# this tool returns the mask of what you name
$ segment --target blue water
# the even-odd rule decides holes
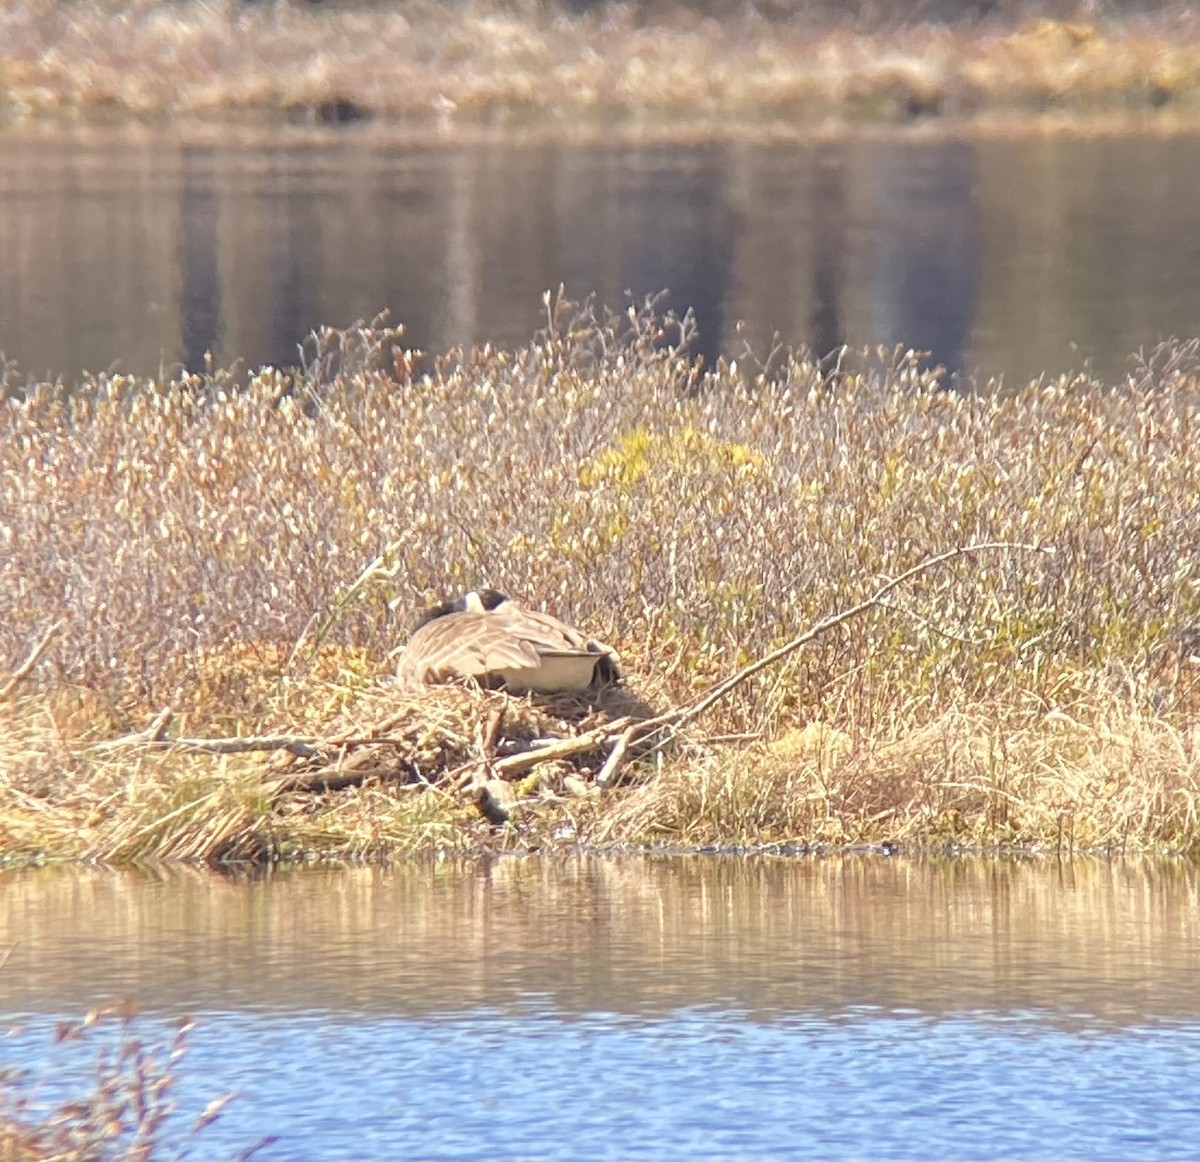
[[[1200,1159],[1200,868],[1180,863],[643,858],[586,858],[295,872],[239,881],[191,871],[56,869],[0,874],[0,1034],[0,1067],[23,1070],[21,1091],[48,1109],[92,1090],[98,1051],[121,1045],[120,1022],[102,1022],[81,1040],[54,1045],[55,1024],[122,996],[141,1006],[129,1030],[148,1045],[168,1042],[180,1016],[195,1016],[185,1055],[173,1067],[178,1105],[161,1158],[230,1159],[267,1136],[275,1139],[254,1157],[270,1160],[516,1159]],[[188,1124],[211,1100],[237,1091],[216,1121],[189,1139]]]
[[[203,1014],[180,1072],[179,1103],[189,1115],[229,1088],[241,1094],[196,1140],[193,1157],[228,1158],[268,1134],[278,1139],[256,1155],[263,1159],[462,1159],[857,1158],[1196,1159],[1200,1150],[1200,1023],[1064,1031],[1033,1014],[942,1019],[866,1011],[830,1018],[796,1015],[763,1022],[730,1012],[686,1010],[652,1021],[596,1013],[571,1021],[535,1009],[523,1018],[483,1012],[428,1020],[330,1021],[327,1017],[254,1019],[234,1014]],[[36,1055],[47,1030],[30,1027],[2,1055]]]

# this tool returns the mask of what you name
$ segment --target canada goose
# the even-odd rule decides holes
[[[401,659],[396,676],[405,684],[435,684],[465,677],[490,686],[502,685],[510,690],[543,693],[585,690],[589,687],[616,682],[620,676],[616,651],[552,616],[525,609],[495,589],[481,589],[427,610],[420,618]]]

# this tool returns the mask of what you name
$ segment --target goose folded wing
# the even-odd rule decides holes
[[[497,625],[503,624],[512,635],[527,643],[540,654],[602,653],[606,649],[588,638],[578,630],[549,615],[525,609],[510,602],[501,606],[490,615]]]
[[[529,643],[514,636],[502,625],[492,624],[488,614],[463,614],[438,619],[421,628],[413,637],[407,648],[402,669],[404,675],[420,683],[434,683],[456,678],[480,678],[502,670],[535,667],[538,663],[538,651]]]

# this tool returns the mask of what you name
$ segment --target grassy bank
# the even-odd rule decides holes
[[[243,385],[220,373],[161,385],[104,376],[73,386],[10,383],[0,417],[0,689],[0,845],[7,857],[377,857],[404,852],[584,843],[905,843],[1198,850],[1200,710],[1200,354],[1195,343],[1164,348],[1119,386],[1075,377],[1002,394],[955,395],[905,361],[849,356],[825,373],[802,353],[776,358],[768,376],[749,359],[705,373],[668,345],[650,314],[607,320],[552,302],[546,332],[521,351],[460,351],[422,364],[383,329],[325,333],[297,372],[265,371]],[[418,707],[388,683],[410,614],[439,593],[489,583],[578,623],[620,649],[629,680],[624,705],[581,714],[456,691]],[[1053,550],[995,549],[938,563],[732,689],[607,788],[596,785],[605,755],[584,750],[535,768],[502,762],[497,733],[517,752],[537,737],[577,737],[637,703],[647,715],[698,701],[722,679],[858,602],[934,553],[992,540]],[[290,749],[182,751],[171,739],[254,736],[308,740]],[[502,826],[478,809],[481,780],[511,784]]]
[[[256,119],[336,122],[371,117],[443,130],[484,126],[633,127],[645,132],[676,133],[681,127],[794,126],[830,116],[885,121],[985,113],[1145,114],[1194,116],[1200,108],[1200,20],[1187,8],[1125,19],[1050,20],[1045,6],[1001,5],[989,20],[934,24],[904,21],[902,12],[883,23],[807,5],[707,6],[603,4],[582,15],[556,4],[438,3],[343,5],[148,2],[140,0],[9,4],[0,15],[0,119],[10,121],[140,118]]]

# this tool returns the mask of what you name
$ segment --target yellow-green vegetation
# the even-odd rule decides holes
[[[787,126],[829,116],[891,120],[930,115],[970,116],[984,111],[1115,113],[1179,110],[1193,116],[1200,104],[1200,25],[1187,8],[1122,19],[1051,20],[1037,14],[1046,6],[996,5],[988,21],[923,22],[930,6],[913,4],[915,19],[906,21],[904,5],[842,5],[771,0],[754,5],[600,3],[581,13],[566,5],[488,0],[451,4],[422,0],[399,3],[244,3],[239,0],[31,0],[0,11],[0,117],[8,121],[178,117],[207,119],[237,117],[330,121],[372,117],[445,129],[503,125],[583,128],[589,124],[677,134],[682,127]]]
[[[673,347],[649,310],[607,320],[549,297],[547,330],[521,351],[458,350],[431,362],[400,348],[401,335],[378,325],[316,336],[304,368],[262,371],[243,384],[221,372],[160,383],[102,376],[73,385],[8,383],[0,415],[0,846],[8,857],[380,857],[407,851],[585,844],[902,843],[1199,850],[1200,752],[1200,343],[1168,344],[1116,386],[1077,376],[998,393],[957,394],[906,357],[849,353],[828,373],[800,350],[761,372],[747,361],[704,369]],[[632,700],[651,713],[698,700],[716,683],[939,552],[993,540],[1053,550],[997,549],[943,561],[729,691],[664,747],[596,785],[602,754],[536,769],[500,760],[494,739],[567,736],[594,725],[493,694],[447,693],[420,712],[388,682],[410,615],[436,595],[489,583],[581,626],[620,649]],[[321,739],[317,779],[307,750],[183,753],[168,740],[251,735]],[[472,797],[480,773],[511,786],[509,824],[488,821]],[[390,765],[356,743],[384,737],[408,749]]]

